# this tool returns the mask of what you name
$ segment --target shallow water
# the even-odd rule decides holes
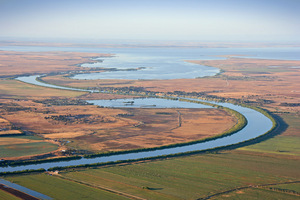
[[[186,62],[184,62],[184,57],[180,58],[171,56],[172,55],[166,54],[156,55],[157,52],[149,52],[149,55],[140,54],[140,53],[133,52],[130,54],[118,53],[116,56],[108,58],[101,58],[101,62],[90,64],[83,64],[82,67],[98,67],[110,69],[114,68],[120,71],[110,71],[98,73],[82,74],[75,75],[75,76],[71,78],[78,79],[134,79],[132,80],[141,79],[184,79],[201,77],[208,76],[213,76],[221,71],[217,68],[200,65]]]
[[[87,102],[97,105],[105,107],[110,107],[129,108],[213,108],[213,107],[202,104],[192,103],[183,101],[166,99],[158,98],[131,98],[133,99],[127,98],[129,99],[122,99],[102,100],[88,100]]]
[[[151,79],[179,79],[194,78],[208,76],[212,76],[218,73],[219,69],[212,67],[194,64],[186,62],[184,60],[203,60],[226,59],[225,57],[218,57],[221,55],[234,55],[240,57],[266,59],[299,60],[300,60],[300,47],[295,47],[285,48],[281,47],[271,48],[98,48],[76,47],[45,47],[23,46],[0,46],[0,50],[23,51],[65,51],[82,52],[105,53],[114,54],[114,57],[99,58],[100,62],[92,64],[91,63],[83,64],[82,67],[98,67],[110,69],[117,69],[117,71],[108,71],[99,73],[81,74],[76,75],[72,78],[79,79]],[[121,70],[132,70],[130,71],[119,71]]]

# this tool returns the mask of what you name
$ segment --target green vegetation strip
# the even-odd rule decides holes
[[[33,142],[31,143],[12,144],[10,145],[0,145],[0,158],[11,157],[26,156],[31,155],[35,155],[49,153],[49,152],[57,150],[57,145],[51,143],[45,142]],[[0,161],[0,167],[1,165],[2,161],[1,163]]]
[[[27,165],[43,163],[57,162],[61,161],[76,160],[83,158],[80,156],[71,156],[69,157],[63,157],[57,158],[45,159],[33,160],[17,161],[4,161],[0,163],[0,166],[16,166]]]
[[[18,171],[8,172],[0,172],[0,175],[9,175],[20,174],[24,174],[36,172],[41,173],[41,172],[45,172],[46,170],[42,168],[38,169],[36,169],[28,170],[30,169]]]

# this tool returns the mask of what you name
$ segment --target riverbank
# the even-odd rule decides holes
[[[223,138],[220,138],[203,143],[193,144],[185,146],[177,146],[169,148],[164,148],[150,152],[150,157],[148,151],[144,152],[130,152],[126,154],[107,156],[101,158],[100,160],[96,158],[94,159],[83,159],[76,161],[61,162],[57,163],[38,164],[33,166],[11,167],[9,171],[16,171],[21,170],[45,168],[48,169],[56,165],[62,166],[77,165],[74,163],[78,163],[87,162],[84,164],[79,164],[82,166],[89,166],[87,164],[97,163],[102,160],[102,162],[112,162],[124,160],[139,159],[154,157],[164,156],[170,154],[175,154],[187,152],[198,151],[228,146],[241,143],[248,140],[259,137],[261,135],[263,135],[271,129],[273,125],[270,120],[270,127],[266,126],[269,122],[262,120],[265,118],[263,114],[258,114],[259,112],[253,110],[248,108],[241,107],[226,103],[216,103],[222,106],[233,107],[239,112],[240,112],[246,116],[248,123],[246,127],[235,134],[225,137],[223,142],[222,141]],[[259,128],[260,130],[253,135],[249,134],[254,128],[250,126],[255,126],[255,129]],[[258,119],[260,119],[261,126],[259,126]],[[248,131],[249,136],[244,132]],[[213,146],[206,146],[211,143]],[[224,143],[226,140],[228,144]],[[8,169],[6,166],[6,171]]]

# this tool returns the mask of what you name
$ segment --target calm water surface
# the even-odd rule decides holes
[[[23,51],[65,51],[82,52],[105,53],[115,54],[115,57],[98,58],[100,62],[91,64],[91,63],[81,65],[84,67],[98,67],[110,69],[115,69],[118,71],[108,71],[99,73],[83,74],[76,75],[72,78],[79,79],[160,79],[179,79],[194,78],[208,76],[212,76],[218,73],[219,69],[212,67],[194,64],[186,62],[184,60],[199,60],[226,59],[223,57],[217,57],[221,55],[238,55],[241,57],[268,59],[300,60],[300,48],[296,47],[290,48],[102,48],[50,47],[18,46],[1,46],[0,50]],[[123,71],[125,70],[132,70],[130,71]]]
[[[102,100],[88,100],[87,102],[97,105],[105,107],[126,108],[214,108],[208,105],[193,103],[183,101],[166,99],[156,98],[133,98],[131,99],[122,99]]]
[[[92,92],[99,92],[97,91],[84,89],[74,88],[67,87],[55,85],[50,84],[43,82],[37,81],[37,78],[42,76],[40,75],[34,75],[30,76],[24,76],[16,78],[17,80],[27,83],[35,85],[37,85],[45,87],[53,88],[57,89],[70,90],[75,91]]]

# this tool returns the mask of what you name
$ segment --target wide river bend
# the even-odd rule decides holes
[[[232,135],[205,142],[177,147],[172,147],[164,149],[133,153],[122,154],[118,155],[105,156],[94,158],[82,158],[78,160],[74,160],[57,162],[35,164],[20,166],[15,166],[1,167],[0,172],[7,172],[45,168],[47,170],[53,167],[59,167],[98,163],[134,159],[138,159],[180,153],[210,149],[218,147],[222,147],[246,141],[261,136],[270,130],[273,125],[272,121],[267,117],[261,113],[255,110],[237,105],[234,105],[229,103],[209,102],[211,103],[235,110],[245,116],[248,122],[246,126],[241,130]],[[108,100],[100,100],[92,101],[94,104],[109,107],[129,107],[124,102],[134,101],[134,105],[137,107],[153,107],[153,109],[160,107],[164,108],[168,105],[173,105],[170,107],[183,108],[203,108],[202,104],[173,100],[150,98],[143,98],[139,99],[130,99]],[[36,76],[32,76],[28,77],[19,77],[18,80],[32,84],[48,87],[63,89],[68,89],[75,90],[72,88],[62,87],[36,81]],[[92,92],[89,90],[83,90],[77,89],[83,91]],[[193,99],[200,102],[203,100]],[[173,104],[169,104],[171,100]]]

